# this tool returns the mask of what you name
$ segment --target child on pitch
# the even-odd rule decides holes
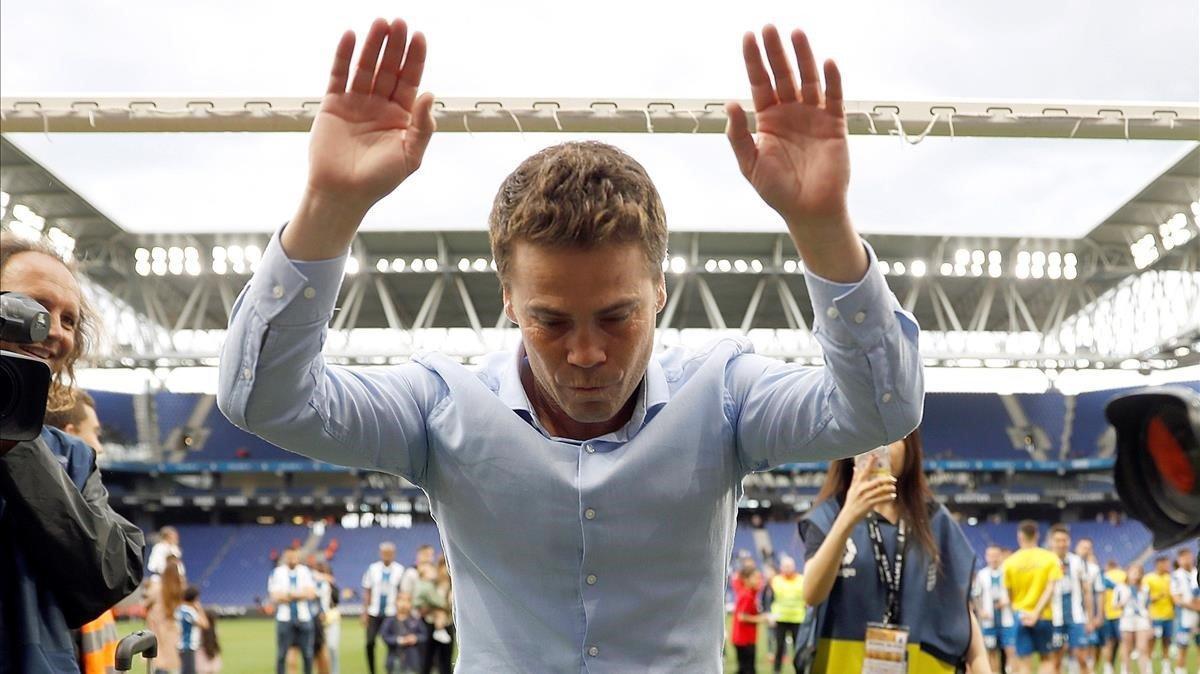
[[[411,595],[402,592],[397,595],[395,616],[387,616],[380,629],[380,635],[388,649],[385,667],[387,674],[415,674],[423,669],[422,657],[425,642],[429,639],[428,625],[414,610]]]
[[[201,632],[209,626],[207,616],[199,601],[199,590],[194,586],[188,586],[183,593],[183,600],[175,612],[175,619],[179,627],[180,640],[177,646],[181,665],[180,674],[197,674],[196,661],[196,653],[201,645]]]

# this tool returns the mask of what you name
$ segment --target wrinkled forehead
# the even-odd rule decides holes
[[[0,271],[0,290],[23,293],[42,303],[49,310],[71,311],[78,312],[80,303],[81,291],[77,281],[72,274],[59,260],[39,252],[32,251],[14,254]]]
[[[661,272],[655,273],[649,267],[642,247],[635,243],[618,243],[592,247],[552,247],[519,241],[513,248],[512,259],[505,281],[505,289],[528,300],[536,297],[549,301],[568,302],[573,305],[590,306],[601,306],[621,296],[640,295],[650,290],[662,279]]]

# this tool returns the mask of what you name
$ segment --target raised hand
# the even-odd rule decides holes
[[[321,259],[336,256],[347,248],[367,210],[417,170],[436,126],[432,114],[433,97],[430,93],[418,94],[426,57],[426,38],[418,31],[407,41],[408,28],[403,20],[376,19],[371,26],[352,74],[350,69],[356,35],[348,30],[339,40],[326,93],[310,134],[308,182],[303,205],[284,232],[283,246],[294,259]]]
[[[789,58],[776,28],[768,24],[762,31],[771,74],[766,69],[755,34],[747,32],[743,38],[743,53],[757,118],[757,139],[749,133],[746,111],[735,101],[725,105],[728,118],[727,135],[741,171],[765,202],[783,217],[807,265],[831,280],[859,280],[866,267],[866,257],[851,226],[847,210],[847,190],[850,176],[847,136],[840,72],[832,59],[824,62],[825,89],[822,94],[820,77],[807,36],[800,30],[792,31],[791,40],[799,67],[800,79],[798,87]],[[819,258],[836,257],[852,258],[832,267]]]

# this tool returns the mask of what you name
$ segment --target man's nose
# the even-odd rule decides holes
[[[593,327],[581,327],[573,332],[568,344],[568,363],[574,366],[587,369],[603,364],[606,360],[605,344],[603,339]]]

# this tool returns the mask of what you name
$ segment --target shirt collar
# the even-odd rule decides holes
[[[627,442],[646,424],[650,422],[653,418],[669,400],[670,392],[666,376],[657,358],[652,356],[637,393],[638,399],[629,423],[625,427],[598,439]],[[507,359],[499,373],[498,382],[499,386],[498,395],[502,402],[545,435],[550,436],[537,418],[521,381],[520,371],[527,358],[524,346],[521,342],[512,357]]]

